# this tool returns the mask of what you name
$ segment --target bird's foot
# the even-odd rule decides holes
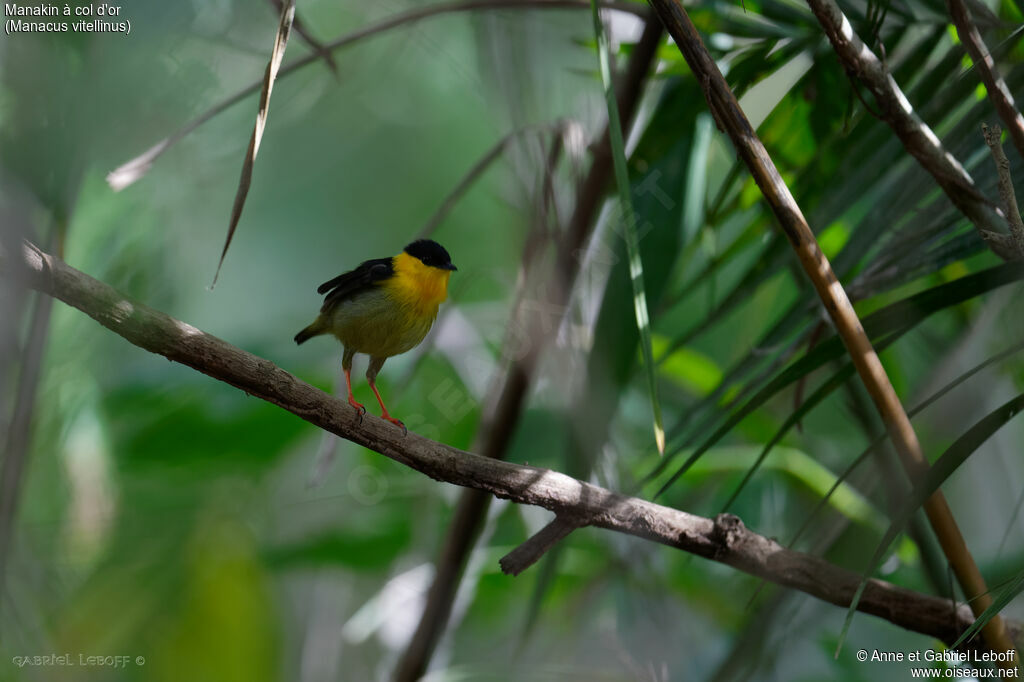
[[[366,408],[361,404],[359,403],[350,395],[348,399],[348,403],[355,408],[359,419],[359,423],[362,423],[363,416],[366,412]]]
[[[403,436],[407,435],[408,431],[406,427],[402,421],[398,419],[391,416],[385,412],[382,416],[382,418],[392,423],[401,428],[403,432]]]

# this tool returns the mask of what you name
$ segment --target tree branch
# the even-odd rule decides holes
[[[878,356],[870,342],[847,295],[772,159],[750,124],[679,0],[650,0],[700,84],[717,124],[730,138],[738,155],[745,163],[770,206],[830,317],[900,456],[903,467],[912,481],[923,477],[929,466],[912,425]],[[924,509],[946,556],[976,615],[980,615],[992,602],[992,598],[941,491],[937,491],[924,504]],[[1008,650],[1013,646],[1004,633],[1002,621],[993,617],[984,630],[985,641],[994,650]],[[826,24],[826,30],[841,54],[852,46],[856,38],[844,16],[843,31],[833,34]],[[823,24],[842,14],[831,0],[808,0]],[[973,190],[965,171],[956,164],[963,176],[958,181],[940,174],[936,179],[960,190],[965,186]],[[933,151],[941,151],[936,138]],[[954,164],[952,157],[944,158],[947,164]],[[861,53],[870,54],[861,43]],[[902,112],[909,117],[909,105]],[[970,193],[957,195],[961,200]],[[917,126],[915,134],[923,135]]]
[[[988,97],[996,111],[1006,126],[1019,155],[1024,159],[1024,118],[1016,108],[1013,97],[1006,83],[999,73],[992,56],[972,20],[964,0],[947,0],[946,4],[957,33],[967,51],[982,82],[985,86]]]
[[[992,237],[1001,233],[1004,222],[992,205],[977,189],[972,178],[961,164],[942,144],[938,137],[916,112],[881,60],[868,48],[853,30],[851,23],[833,0],[807,0],[808,4],[822,26],[845,69],[868,88],[875,98],[883,121],[889,125],[906,149],[933,178],[959,211],[969,219],[995,253],[1008,261],[1016,257],[1016,249],[1007,247],[1008,241]]]
[[[551,470],[510,463],[466,452],[413,434],[404,435],[391,424],[368,414],[361,421],[346,403],[302,381],[263,358],[248,353],[194,327],[130,299],[109,286],[26,243],[20,254],[9,254],[0,264],[8,270],[25,270],[29,285],[78,309],[137,346],[190,367],[276,405],[313,424],[438,480],[476,489],[521,504],[539,506],[589,525],[627,534],[695,554],[839,606],[849,605],[861,576],[816,557],[788,549],[746,528],[738,518],[724,513],[711,520],[595,486]],[[951,644],[974,620],[965,605],[899,587],[880,580],[870,580],[858,608],[903,627]],[[1009,628],[1015,637],[1021,637],[1021,625],[1013,622]]]

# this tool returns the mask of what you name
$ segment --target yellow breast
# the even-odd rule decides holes
[[[446,300],[450,271],[428,266],[415,257],[403,252],[393,258],[394,276],[385,281],[383,285],[393,299],[408,310],[410,314],[419,317],[428,317],[432,320],[436,316],[439,304]]]

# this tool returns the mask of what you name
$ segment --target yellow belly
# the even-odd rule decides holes
[[[383,288],[359,294],[352,299],[340,302],[328,315],[326,331],[337,337],[347,350],[384,358],[406,352],[420,343],[429,331],[437,315],[437,305],[426,311],[416,310],[397,301]]]

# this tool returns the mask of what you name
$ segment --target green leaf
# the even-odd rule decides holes
[[[1024,263],[1006,263],[929,289],[896,302],[864,318],[862,324],[869,338],[876,339],[885,334],[902,335],[935,312],[956,305],[997,287],[1024,278]],[[777,375],[742,406],[733,412],[689,457],[654,496],[659,498],[701,456],[747,416],[784,388],[828,362],[841,356],[846,351],[838,337],[832,336]],[[678,453],[678,448],[673,448],[665,459],[667,461]]]
[[[706,331],[713,325],[728,315],[733,309],[750,300],[750,298],[764,282],[777,274],[780,266],[788,255],[788,246],[784,239],[777,235],[769,243],[760,256],[750,267],[741,279],[724,299],[698,324],[673,341],[666,351],[660,355],[659,361],[689,343],[695,338]]]
[[[166,680],[182,679],[232,682],[269,682],[276,680],[282,639],[273,597],[273,584],[258,557],[254,543],[244,524],[233,518],[222,519],[213,515],[197,527],[190,546],[184,548],[187,563],[184,583],[178,595],[177,610],[162,614],[153,652],[146,664],[147,679]]]
[[[794,411],[790,414],[776,433],[762,449],[759,455],[746,472],[744,477],[722,507],[725,512],[736,500],[746,485],[752,478],[773,448],[795,424],[799,423],[807,413],[819,404],[829,395],[853,376],[854,370],[852,363],[846,363],[840,370],[835,373]]]
[[[250,476],[260,476],[283,455],[287,446],[305,431],[303,422],[265,402],[241,402],[228,411],[215,412],[207,406],[211,396],[230,395],[234,389],[220,384],[211,389],[188,386],[176,387],[172,394],[146,385],[113,392],[104,399],[104,413],[113,417],[115,435],[124,445],[118,452],[117,466],[124,472],[143,473],[158,472],[177,481],[199,481],[210,475],[239,473]]]
[[[323,534],[291,544],[275,548],[266,552],[266,557],[269,567],[281,569],[303,568],[313,566],[344,566],[363,571],[379,571],[387,568],[408,546],[411,531],[407,523],[393,524],[391,528],[377,529],[370,534],[339,531]]]
[[[999,362],[1024,349],[1024,341],[1010,347],[974,366],[948,383],[917,405],[908,410],[908,417],[914,417],[958,386],[987,367]],[[816,516],[825,506],[838,485],[847,479],[857,467],[867,459],[869,455],[889,437],[885,430],[875,435],[870,444],[854,459],[837,479],[835,484],[810,512],[804,522],[786,546],[793,547]]]
[[[655,441],[660,454],[665,450],[665,435],[660,404],[658,397],[656,369],[653,356],[649,318],[643,278],[643,266],[640,253],[636,219],[633,207],[625,150],[617,102],[612,81],[608,55],[609,47],[596,0],[591,2],[595,34],[599,45],[598,52],[601,76],[606,97],[612,158],[619,194],[620,209],[622,213],[623,235],[627,246],[636,320],[640,338],[654,420]]]
[[[669,356],[664,358],[659,362],[661,371],[665,376],[684,389],[702,396],[709,395],[722,381],[722,372],[713,359],[708,356],[688,348],[680,348]],[[657,353],[662,354],[668,345],[668,341],[663,335],[653,335],[653,348]]]
[[[833,473],[802,450],[789,447],[778,447],[770,467],[799,481],[816,494],[824,495],[828,491],[834,491],[829,498],[831,505],[845,517],[863,524],[880,528],[884,526],[885,517],[865,498],[854,488],[837,479]],[[711,452],[713,459],[705,458],[693,467],[692,474],[696,476],[727,471],[750,471],[762,454],[756,446],[727,446],[715,448]]]
[[[701,94],[698,84],[690,76],[670,79],[656,105],[651,121],[643,133],[631,158],[634,210],[643,223],[665,227],[650,230],[640,242],[644,265],[644,281],[650,288],[649,305],[658,310],[669,277],[679,258],[684,205],[679,199],[685,191],[687,176],[701,170],[691,166],[698,117],[691,103]],[[594,343],[587,361],[583,399],[574,404],[572,437],[567,474],[585,478],[590,475],[590,460],[606,444],[608,429],[637,363],[639,334],[635,324],[624,325],[623,320],[633,308],[628,259],[623,240],[615,239],[602,248],[602,258],[612,263],[594,331]]]
[[[958,639],[950,648],[955,649],[962,643],[971,639],[987,625],[990,620],[994,617],[1024,590],[1024,570],[1022,570],[997,594],[992,603],[979,615],[975,621]]]
[[[837,658],[868,580],[876,571],[889,547],[921,505],[932,496],[951,475],[991,436],[1024,408],[1024,394],[1020,394],[987,415],[975,424],[956,440],[934,463],[923,478],[915,483],[909,498],[895,515],[887,531],[880,542],[863,575],[862,580],[851,602],[839,639],[836,651]]]

